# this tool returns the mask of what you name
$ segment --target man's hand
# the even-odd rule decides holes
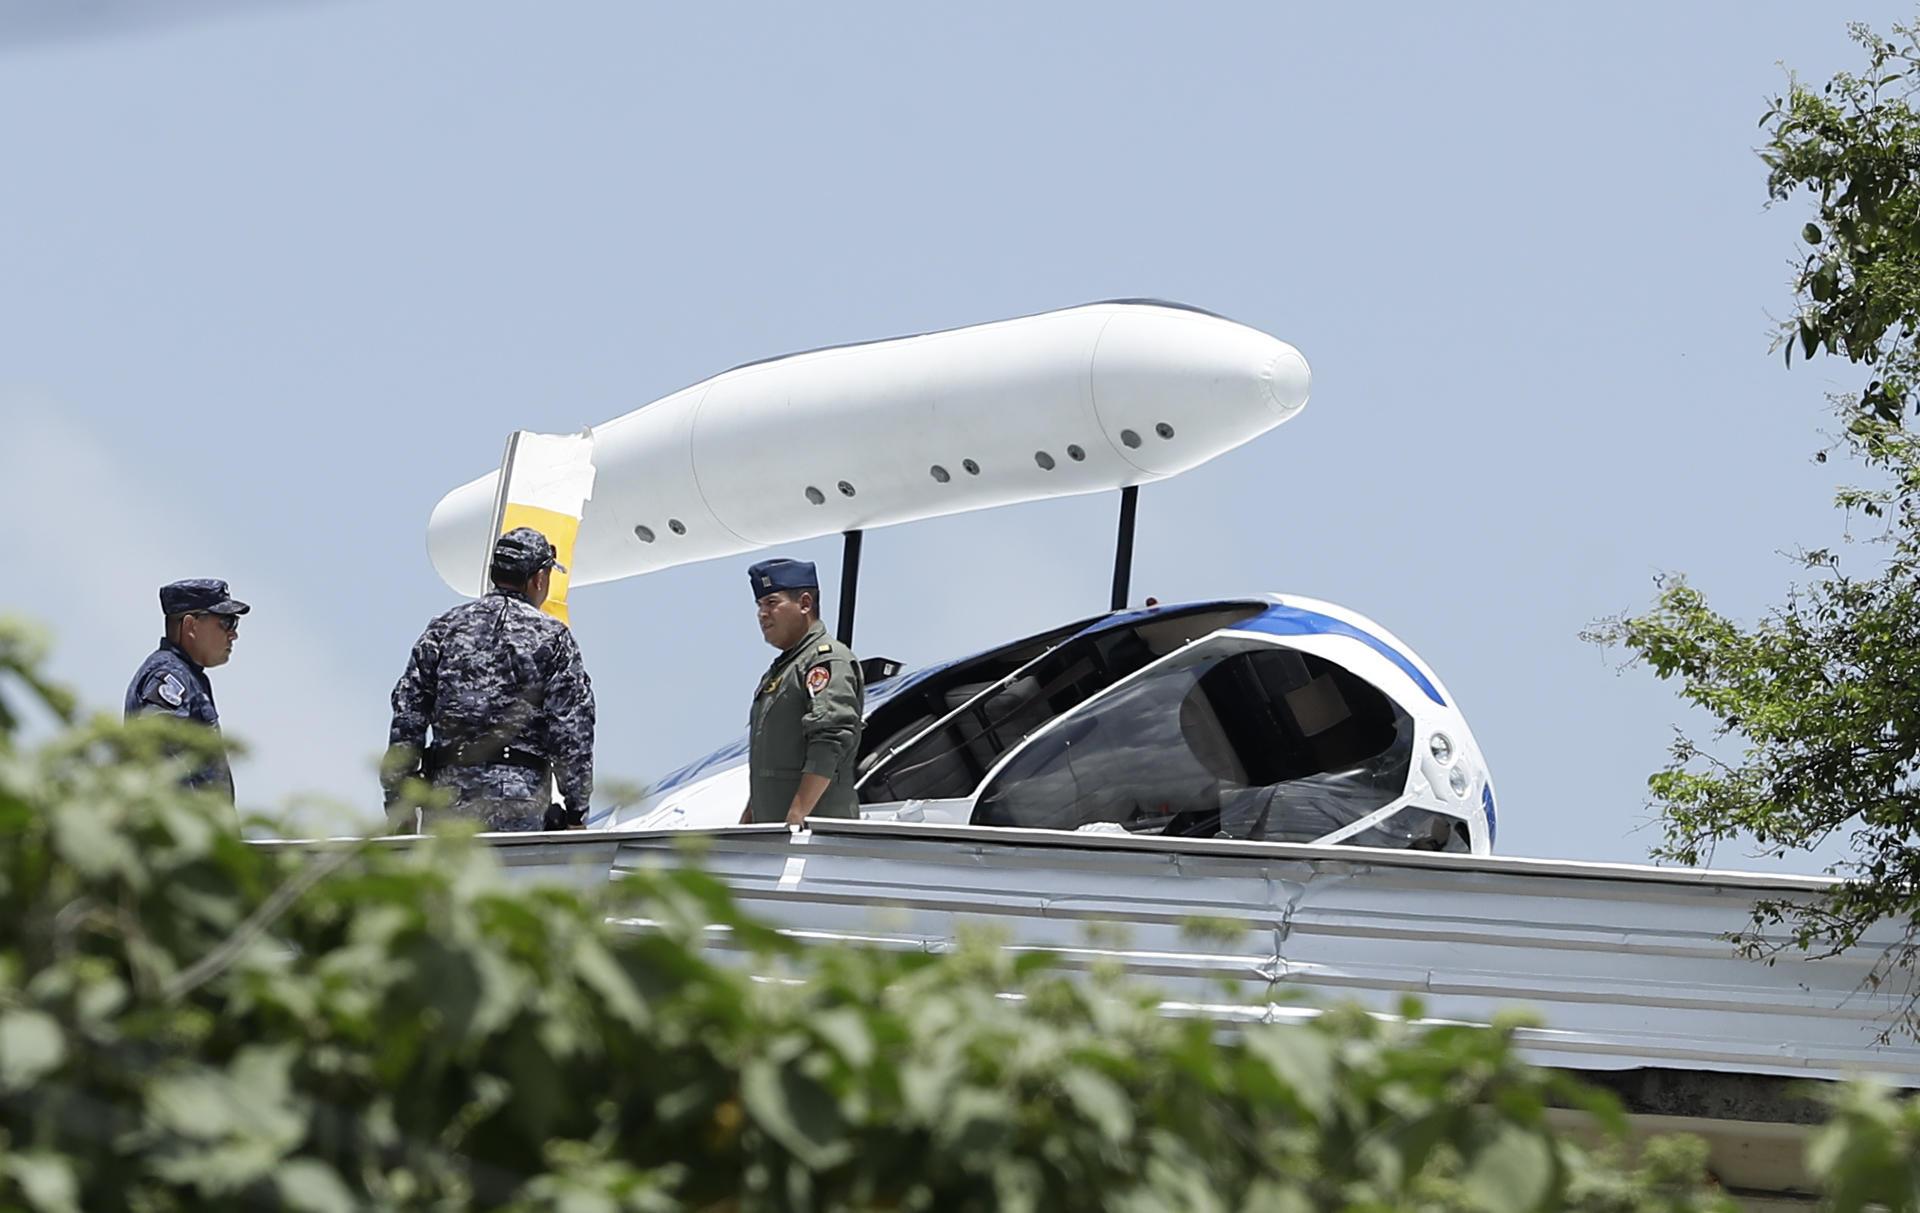
[[[785,819],[788,826],[795,829],[804,828],[806,819],[830,785],[830,780],[825,776],[803,772]]]

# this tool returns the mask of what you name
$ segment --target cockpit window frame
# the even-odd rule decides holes
[[[1073,637],[1068,637],[1047,648],[942,715],[935,718],[922,729],[876,758],[866,772],[862,773],[854,784],[856,794],[871,778],[885,770],[893,759],[968,710],[981,700],[997,691],[1077,637],[1078,633]]]
[[[1002,756],[978,782],[967,799],[967,820],[971,821],[978,810],[981,799],[1007,766],[1029,750],[1085,713],[1091,712],[1135,683],[1156,676],[1160,669],[1201,647],[1231,638],[1317,656],[1354,673],[1345,663],[1288,642],[1283,635],[1228,625],[1176,648],[1049,720]],[[1354,837],[1414,806],[1415,765],[1410,762],[1405,782],[1392,799],[1361,817],[1303,845],[1339,845],[1345,838]],[[1421,808],[1465,821],[1465,816],[1447,809],[1421,804]],[[1404,713],[1404,705],[1394,705]]]
[[[1104,696],[1152,666],[1245,625],[1270,609],[1270,604],[1254,600],[1219,600],[1160,610],[1122,612],[1095,619],[1065,635],[1027,661],[932,720],[905,741],[891,746],[855,779],[856,796],[873,778],[887,772],[891,763],[1034,668],[1074,644],[1098,645],[1101,641],[1127,631],[1137,636],[1150,628],[1166,627],[1216,614],[1232,615],[1232,620],[1192,636],[1134,672],[1119,677],[1063,713],[1057,714],[1010,746],[972,784],[963,795],[941,798],[972,802],[998,769],[1002,760],[1054,726],[1059,719]],[[907,798],[860,802],[864,807],[904,803]],[[1266,634],[1257,634],[1257,639],[1268,640]]]

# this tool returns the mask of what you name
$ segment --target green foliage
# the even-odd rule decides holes
[[[1831,398],[1841,424],[1835,446],[1870,473],[1870,483],[1840,490],[1837,506],[1868,529],[1848,568],[1832,550],[1799,554],[1809,579],[1750,627],[1719,614],[1684,578],[1666,578],[1649,613],[1605,622],[1589,635],[1623,647],[1715,720],[1715,736],[1703,743],[1682,734],[1649,784],[1665,825],[1658,856],[1692,864],[1709,862],[1719,842],[1748,838],[1773,855],[1845,836],[1851,853],[1833,869],[1845,882],[1816,899],[1763,901],[1740,943],[1756,957],[1787,947],[1826,953],[1854,947],[1872,925],[1889,919],[1905,928],[1873,973],[1874,984],[1894,983],[1903,1009],[1887,1026],[1890,1032],[1920,1033],[1915,964],[1920,935],[1920,695],[1920,444],[1902,419],[1920,363],[1920,118],[1910,102],[1920,77],[1920,34],[1902,25],[1888,39],[1854,26],[1868,66],[1815,89],[1794,80],[1763,116],[1769,194],[1776,203],[1807,199],[1815,212],[1800,234],[1810,249],[1796,268],[1797,312],[1780,333],[1788,354],[1824,352],[1871,368],[1860,392]]]
[[[507,1209],[522,1213],[751,1209],[1694,1210],[1726,1207],[1701,1186],[1698,1153],[1668,1146],[1626,1169],[1554,1132],[1549,1106],[1580,1106],[1617,1131],[1613,1105],[1515,1057],[1511,1025],[1425,1029],[1352,1011],[1223,1038],[1214,1023],[1162,1016],[1150,999],[1108,980],[1073,980],[982,940],[944,956],[796,946],[740,914],[720,883],[689,866],[582,891],[509,882],[470,836],[296,847],[241,842],[226,807],[175,782],[196,759],[166,722],[93,720],[41,746],[0,749],[0,1207],[42,1210]],[[735,963],[705,949],[714,927],[729,930]]]
[[[44,633],[17,620],[0,619],[0,746],[9,745],[21,722],[12,697],[6,690],[6,680],[11,679],[61,723],[71,723],[76,704],[70,693],[45,679],[40,671],[46,656],[48,641]]]
[[[1829,1100],[1832,1118],[1818,1133],[1807,1155],[1810,1169],[1826,1190],[1833,1213],[1859,1213],[1866,1210],[1884,1210],[1888,1213],[1915,1213],[1920,1210],[1920,1099],[1895,1100],[1882,1088],[1858,1086],[1841,1090]]]
[[[1920,194],[1915,193],[1920,120],[1908,102],[1920,80],[1920,48],[1914,26],[1895,26],[1892,39],[1883,39],[1865,25],[1849,27],[1869,61],[1863,73],[1839,73],[1818,91],[1792,81],[1786,94],[1775,98],[1760,122],[1770,136],[1761,154],[1769,169],[1770,197],[1783,202],[1806,190],[1815,199],[1816,219],[1802,227],[1802,240],[1811,247],[1795,273],[1798,312],[1780,333],[1789,363],[1796,345],[1806,357],[1820,350],[1881,369],[1857,402],[1870,415],[1897,422],[1920,367],[1913,340],[1920,317]]]

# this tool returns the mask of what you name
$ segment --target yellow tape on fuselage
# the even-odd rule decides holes
[[[509,501],[505,505],[501,526],[501,534],[522,526],[532,528],[545,536],[554,549],[559,563],[571,567],[574,547],[580,524],[580,519],[564,513]],[[571,575],[556,569],[552,572],[549,593],[542,609],[564,623],[570,623],[567,606],[567,590]]]

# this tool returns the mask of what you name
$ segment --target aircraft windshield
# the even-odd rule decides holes
[[[868,733],[881,737],[861,763],[872,768],[858,786],[863,803],[968,797],[1003,756],[1051,720],[1171,652],[1260,612],[1257,603],[1164,612],[1066,641],[1048,650],[1022,641],[1023,664],[1007,663],[1003,649],[956,667],[936,683],[908,690],[873,714]]]
[[[1333,662],[1256,640],[1223,636],[1193,647],[1054,728],[1014,756],[983,791],[974,809],[973,824],[1074,830],[1100,822],[1135,832],[1296,842],[1315,841],[1389,804],[1404,792],[1412,760],[1412,719],[1379,690]],[[1408,808],[1379,825],[1343,840],[1354,845],[1466,850],[1466,834],[1444,815]]]

